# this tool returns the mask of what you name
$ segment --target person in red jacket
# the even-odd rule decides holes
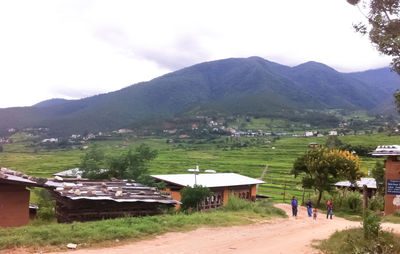
[[[327,214],[326,218],[328,219],[328,218],[330,214],[330,219],[332,219],[333,209],[333,202],[332,204],[331,200],[328,200],[326,204],[327,210]]]

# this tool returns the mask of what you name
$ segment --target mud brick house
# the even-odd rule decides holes
[[[162,195],[156,188],[144,186],[138,183],[131,181],[124,180],[106,181],[88,181],[81,179],[65,179],[61,180],[49,179],[44,186],[49,189],[56,202],[56,215],[58,222],[65,223],[69,223],[75,221],[88,221],[130,216],[136,216],[155,215],[161,213],[161,207],[172,207],[179,202],[166,195]]]
[[[44,179],[32,177],[17,171],[11,170],[5,168],[1,168],[0,171],[0,227],[14,227],[26,225],[29,223],[30,215],[29,210],[29,206],[30,192],[28,188],[36,187],[45,181]]]
[[[151,175],[157,181],[164,181],[167,185],[166,192],[170,194],[173,199],[180,201],[181,199],[180,190],[186,186],[192,187],[195,185],[200,185],[204,187],[208,187],[214,194],[210,197],[203,201],[202,209],[206,209],[215,208],[227,204],[228,200],[229,194],[233,194],[241,198],[255,201],[256,197],[256,186],[265,182],[260,180],[234,173],[211,173],[207,174],[179,174],[157,175]],[[177,204],[175,208],[179,208],[179,204]]]
[[[385,164],[385,200],[385,215],[392,214],[396,212],[400,212],[400,145],[385,145],[383,146],[378,146],[371,154],[374,156],[386,157]]]

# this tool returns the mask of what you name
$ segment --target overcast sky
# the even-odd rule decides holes
[[[114,91],[135,83],[149,80],[166,73],[201,62],[233,57],[259,56],[272,61],[292,66],[311,60],[324,63],[342,72],[359,71],[388,66],[391,59],[378,53],[367,38],[354,32],[352,24],[363,20],[360,11],[343,0],[250,0],[244,1],[226,0],[200,1],[184,0],[180,1],[168,0],[123,1],[117,0],[102,1],[96,0],[59,0],[39,1],[4,0],[0,2],[0,78],[1,92],[0,107],[27,106],[51,98],[76,99],[110,91]]]

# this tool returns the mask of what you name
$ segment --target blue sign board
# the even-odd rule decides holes
[[[400,195],[400,180],[387,180],[387,194],[396,195]]]

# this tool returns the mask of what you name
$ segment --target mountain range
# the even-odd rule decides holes
[[[364,110],[375,112],[394,112],[393,94],[400,86],[400,77],[388,68],[351,73],[342,73],[324,64],[315,62],[307,62],[294,67],[290,67],[269,61],[259,57],[233,58],[201,63],[159,77],[147,82],[140,83],[112,92],[77,100],[51,99],[29,107],[0,108],[0,133],[10,128],[48,127],[56,134],[82,133],[86,131],[103,131],[130,127],[157,119],[166,119],[179,116],[183,117],[194,116],[199,114],[242,115],[273,117],[292,115],[309,110],[318,111],[329,109]]]

